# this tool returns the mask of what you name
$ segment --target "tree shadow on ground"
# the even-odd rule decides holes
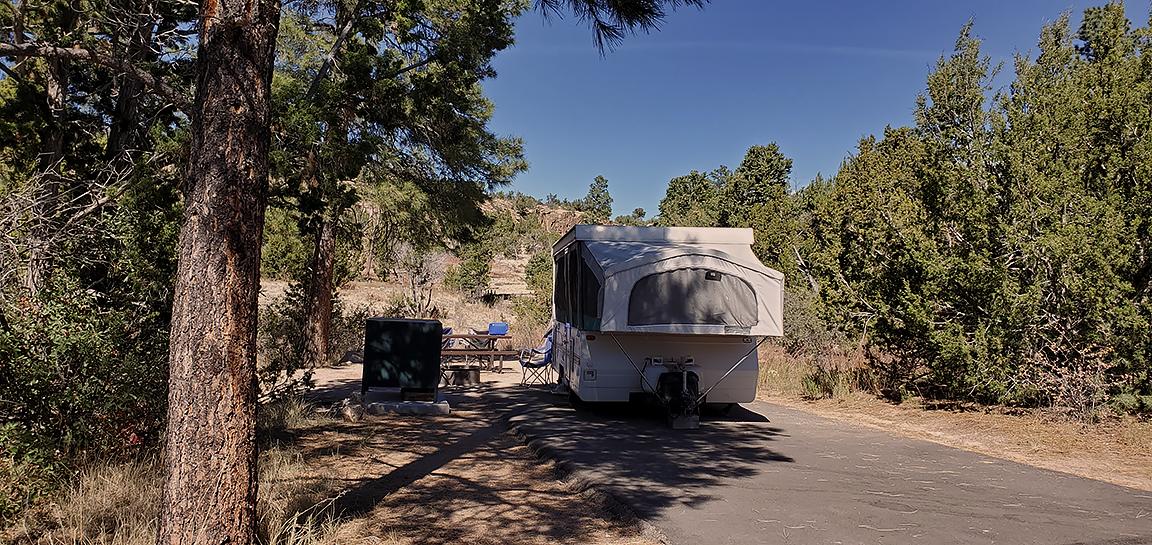
[[[538,396],[530,391],[486,385],[452,389],[448,397],[455,411],[452,416],[428,417],[383,416],[352,423],[330,418],[293,432],[292,441],[306,462],[331,475],[335,498],[328,510],[341,521],[339,538],[400,534],[420,543],[611,543],[637,539],[638,527],[625,513],[613,513],[605,506],[588,505],[599,500],[563,483],[554,466],[534,456],[516,437],[508,433],[508,418],[548,407]],[[342,398],[350,391],[359,391],[358,380],[326,382],[324,388],[309,397],[325,403]]]
[[[786,432],[772,425],[765,416],[739,406],[726,416],[705,416],[697,430],[672,430],[659,410],[644,409],[628,404],[586,404],[577,408],[558,406],[513,418],[513,422],[523,434],[536,439],[550,454],[599,482],[607,483],[612,494],[629,505],[642,517],[656,517],[671,508],[696,505],[714,499],[708,488],[726,481],[750,477],[767,469],[774,463],[790,463],[794,460],[770,448],[772,441]]]
[[[657,517],[667,510],[713,500],[708,488],[726,481],[753,476],[772,464],[793,460],[771,449],[771,442],[784,432],[760,414],[739,406],[726,416],[707,416],[697,430],[671,430],[659,413],[626,404],[571,407],[566,398],[549,394],[546,390],[488,384],[444,390],[455,415],[447,417],[380,417],[356,424],[339,423],[299,435],[306,457],[330,458],[329,465],[341,467],[343,491],[333,505],[334,512],[369,533],[387,528],[409,535],[419,535],[421,543],[597,541],[601,535],[608,543],[636,529],[624,516],[584,507],[591,497],[578,486],[560,487],[556,471],[524,448],[519,439],[505,432],[510,427],[534,440],[563,466],[607,484],[607,492],[645,518]],[[359,391],[358,379],[328,382],[311,396],[328,403]]]

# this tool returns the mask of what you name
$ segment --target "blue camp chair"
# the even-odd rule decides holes
[[[447,338],[442,338],[442,349],[452,348],[455,339]],[[442,327],[442,336],[445,337],[452,334],[453,329],[450,327]]]
[[[543,345],[532,349],[523,349],[519,356],[519,362],[523,369],[522,385],[530,385],[534,384],[547,385],[552,383],[552,368],[553,350],[552,333],[550,332],[544,338]]]

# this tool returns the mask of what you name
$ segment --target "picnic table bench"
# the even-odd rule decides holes
[[[496,361],[500,361],[496,372],[503,372],[503,361],[508,358],[518,358],[519,351],[513,350],[479,349],[446,348],[441,350],[441,358],[454,357],[464,357],[464,366],[467,366],[467,358],[474,356],[479,360],[481,358],[488,358],[489,362],[489,370],[493,367]],[[448,364],[449,367],[460,364]]]

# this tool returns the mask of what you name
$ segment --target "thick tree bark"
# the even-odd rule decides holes
[[[333,283],[336,254],[335,220],[325,214],[314,240],[314,248],[310,271],[310,279],[306,293],[305,318],[305,353],[306,363],[311,367],[327,365],[330,352],[330,334],[333,304]]]
[[[270,86],[280,8],[278,0],[204,0],[201,4],[200,34],[185,216],[178,247],[179,259],[172,312],[165,481],[158,544],[250,544],[254,540],[256,489],[255,421],[257,389],[255,373],[259,257],[267,196]]]

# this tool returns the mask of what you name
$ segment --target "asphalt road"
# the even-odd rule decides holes
[[[1111,545],[1152,543],[1152,492],[1145,492],[1040,469],[961,450],[862,428],[763,402],[736,409],[730,417],[705,421],[698,430],[671,430],[653,415],[638,415],[626,408],[574,409],[559,401],[511,418],[520,431],[544,444],[549,452],[627,504],[677,544],[875,544],[1088,544]]]

